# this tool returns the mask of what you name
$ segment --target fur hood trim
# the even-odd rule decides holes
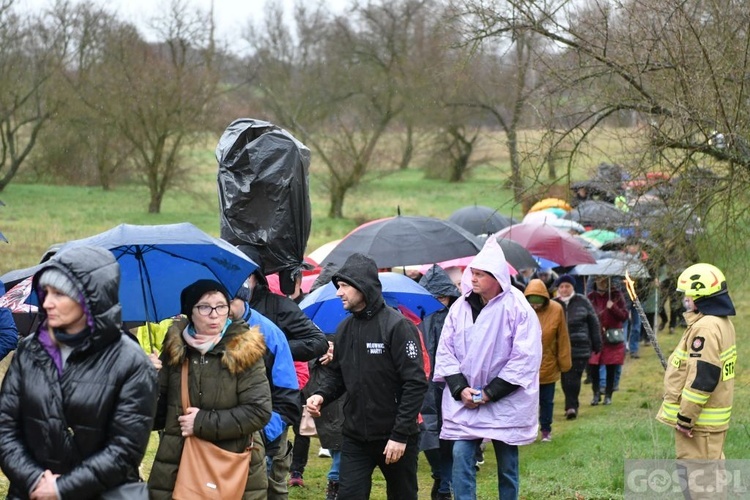
[[[222,364],[228,371],[234,375],[241,373],[263,358],[266,351],[266,344],[258,326],[249,327],[243,320],[235,320],[228,328],[223,339],[209,354],[220,355]],[[174,322],[169,329],[165,339],[163,352],[165,353],[168,364],[172,366],[178,366],[182,364],[187,351],[187,345],[181,335],[187,324],[187,320],[183,318]]]

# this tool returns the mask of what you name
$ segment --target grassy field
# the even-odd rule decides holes
[[[624,485],[623,464],[626,459],[657,459],[673,457],[672,431],[654,420],[662,390],[662,369],[651,348],[644,346],[642,359],[626,361],[620,387],[611,406],[588,407],[591,386],[584,386],[580,417],[575,422],[563,419],[562,393],[558,383],[552,443],[537,443],[521,448],[521,496],[527,499],[622,498]],[[189,221],[211,234],[219,235],[215,171],[210,155],[197,155],[202,163],[193,177],[186,180],[187,190],[168,192],[160,214],[146,214],[148,193],[140,187],[120,187],[107,193],[95,188],[65,187],[11,183],[0,195],[6,206],[0,208],[0,228],[11,244],[0,243],[0,274],[12,269],[34,265],[50,244],[91,235],[124,222],[136,224],[162,224]],[[327,220],[327,199],[319,178],[315,174],[311,180],[313,223],[308,249],[313,249],[330,240],[339,238],[363,221],[396,214],[398,207],[404,215],[426,215],[444,218],[457,208],[475,203],[499,208],[503,214],[518,216],[520,210],[503,187],[506,172],[503,168],[484,167],[476,170],[466,182],[457,184],[425,179],[421,171],[411,170],[373,177],[364,185],[349,194],[345,208],[346,220]],[[739,312],[735,322],[740,342],[733,416],[726,447],[727,459],[750,458],[750,376],[743,366],[750,352],[742,334],[748,324],[749,285],[738,278],[742,274],[726,268],[731,291]],[[323,499],[329,460],[316,457],[318,445],[314,441],[305,480],[308,486],[290,491],[291,499]],[[488,451],[485,464],[479,472],[479,499],[497,498],[494,454]],[[420,457],[420,498],[428,498],[432,480],[425,460]],[[668,354],[680,338],[678,334],[658,336],[664,351]],[[377,472],[372,498],[385,498],[384,482]],[[156,446],[155,437],[144,461],[144,472],[149,472]],[[5,493],[8,484],[0,477],[0,495]]]

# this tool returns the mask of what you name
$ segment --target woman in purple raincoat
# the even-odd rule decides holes
[[[541,329],[537,316],[522,293],[512,286],[504,255],[495,238],[490,238],[482,250],[465,270],[462,279],[462,295],[452,306],[444,325],[436,355],[434,381],[447,383],[442,398],[443,425],[440,438],[454,441],[453,487],[456,499],[476,499],[476,473],[473,454],[483,438],[492,439],[498,465],[498,486],[501,499],[517,498],[519,490],[517,446],[532,443],[537,437],[539,370],[541,359]]]

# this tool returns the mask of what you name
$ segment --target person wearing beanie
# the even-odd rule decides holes
[[[566,274],[559,276],[555,283],[557,294],[554,300],[562,306],[565,313],[570,343],[571,361],[571,369],[561,374],[561,384],[565,397],[565,414],[567,420],[577,419],[582,375],[586,369],[590,357],[592,353],[598,354],[601,350],[602,342],[598,317],[590,301],[585,296],[574,292],[575,280],[573,276]]]
[[[215,443],[224,449],[236,453],[242,452],[252,443],[251,465],[246,477],[244,498],[265,498],[267,485],[263,441],[259,433],[272,417],[271,393],[264,363],[266,345],[258,326],[250,327],[242,319],[232,320],[230,316],[230,297],[225,287],[215,280],[197,280],[180,293],[181,312],[185,317],[174,321],[167,333],[160,358],[162,365],[159,375],[159,396],[154,430],[163,430],[148,482],[149,496],[153,500],[171,499],[176,488],[181,455],[185,438],[191,435]],[[189,401],[192,406],[184,414],[180,404],[182,368],[186,364],[188,368]]]
[[[724,459],[724,444],[731,417],[737,358],[735,329],[730,317],[736,314],[733,302],[729,295],[725,276],[717,267],[705,262],[687,267],[677,279],[677,290],[683,293],[684,317],[688,326],[668,361],[664,381],[664,398],[656,419],[673,428],[676,456],[684,466],[683,472],[692,480],[687,483],[690,498],[715,498],[725,484],[717,482],[725,478],[716,468]]]
[[[343,440],[338,498],[367,498],[371,488],[373,471],[377,464],[386,480],[389,497],[410,500],[418,499],[417,465],[419,430],[417,419],[428,385],[424,370],[420,337],[415,325],[394,309],[385,305],[376,263],[367,255],[356,253],[350,256],[332,278],[345,309],[351,313],[338,326],[329,376],[324,379],[320,387],[307,401],[306,407],[313,417],[319,417],[322,407],[329,404],[346,392],[349,396],[344,411]]]
[[[153,424],[157,392],[156,371],[136,342],[123,332],[119,299],[120,268],[112,253],[103,248],[80,246],[64,250],[48,260],[32,279],[32,287],[39,300],[41,321],[35,332],[21,340],[3,381],[0,403],[0,466],[10,481],[8,498],[98,498],[106,493],[118,497],[144,498],[148,492],[139,477],[139,466],[147,448]]]

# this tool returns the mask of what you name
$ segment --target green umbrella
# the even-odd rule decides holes
[[[601,229],[593,229],[580,234],[579,237],[584,239],[594,245],[598,248],[605,244],[615,242],[623,242],[626,240],[616,233],[612,231]]]

